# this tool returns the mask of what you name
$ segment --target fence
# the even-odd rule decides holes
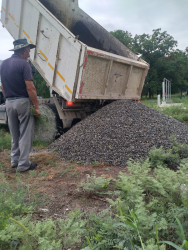
[[[162,103],[164,104],[168,102],[169,103],[171,103],[172,99],[171,101],[171,82],[165,78],[164,77],[162,84]]]

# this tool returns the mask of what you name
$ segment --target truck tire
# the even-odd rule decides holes
[[[42,104],[38,106],[40,107],[41,116],[39,118],[35,118],[34,135],[34,139],[50,143],[52,142],[61,135],[63,130],[62,125],[62,123],[58,116],[55,106],[56,105],[50,104]]]

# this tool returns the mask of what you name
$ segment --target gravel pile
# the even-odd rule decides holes
[[[136,159],[142,157],[146,157],[152,146],[168,148],[172,146],[171,136],[174,135],[177,141],[183,143],[188,143],[188,126],[180,122],[146,106],[134,101],[116,101],[99,110],[76,125],[66,133],[64,134],[49,147],[52,149],[56,149],[61,157],[65,159],[71,159],[77,161],[81,161],[85,163],[90,163],[94,162],[105,163],[117,166],[125,166],[127,161],[129,158]]]

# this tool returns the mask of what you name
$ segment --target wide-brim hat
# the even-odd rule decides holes
[[[33,44],[29,44],[27,40],[28,39],[18,39],[13,42],[14,48],[8,51],[14,51],[22,49],[26,47],[29,47],[31,49],[35,48],[37,46]]]

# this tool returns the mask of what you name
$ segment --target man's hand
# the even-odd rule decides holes
[[[25,81],[27,91],[30,99],[35,109],[34,117],[35,115],[35,117],[39,117],[40,116],[40,112],[37,96],[36,89],[33,83],[33,81]]]
[[[3,87],[3,84],[1,84],[1,88],[3,95],[4,99],[6,99]]]
[[[36,118],[40,117],[40,109],[39,108],[35,108],[36,114],[34,115]]]

